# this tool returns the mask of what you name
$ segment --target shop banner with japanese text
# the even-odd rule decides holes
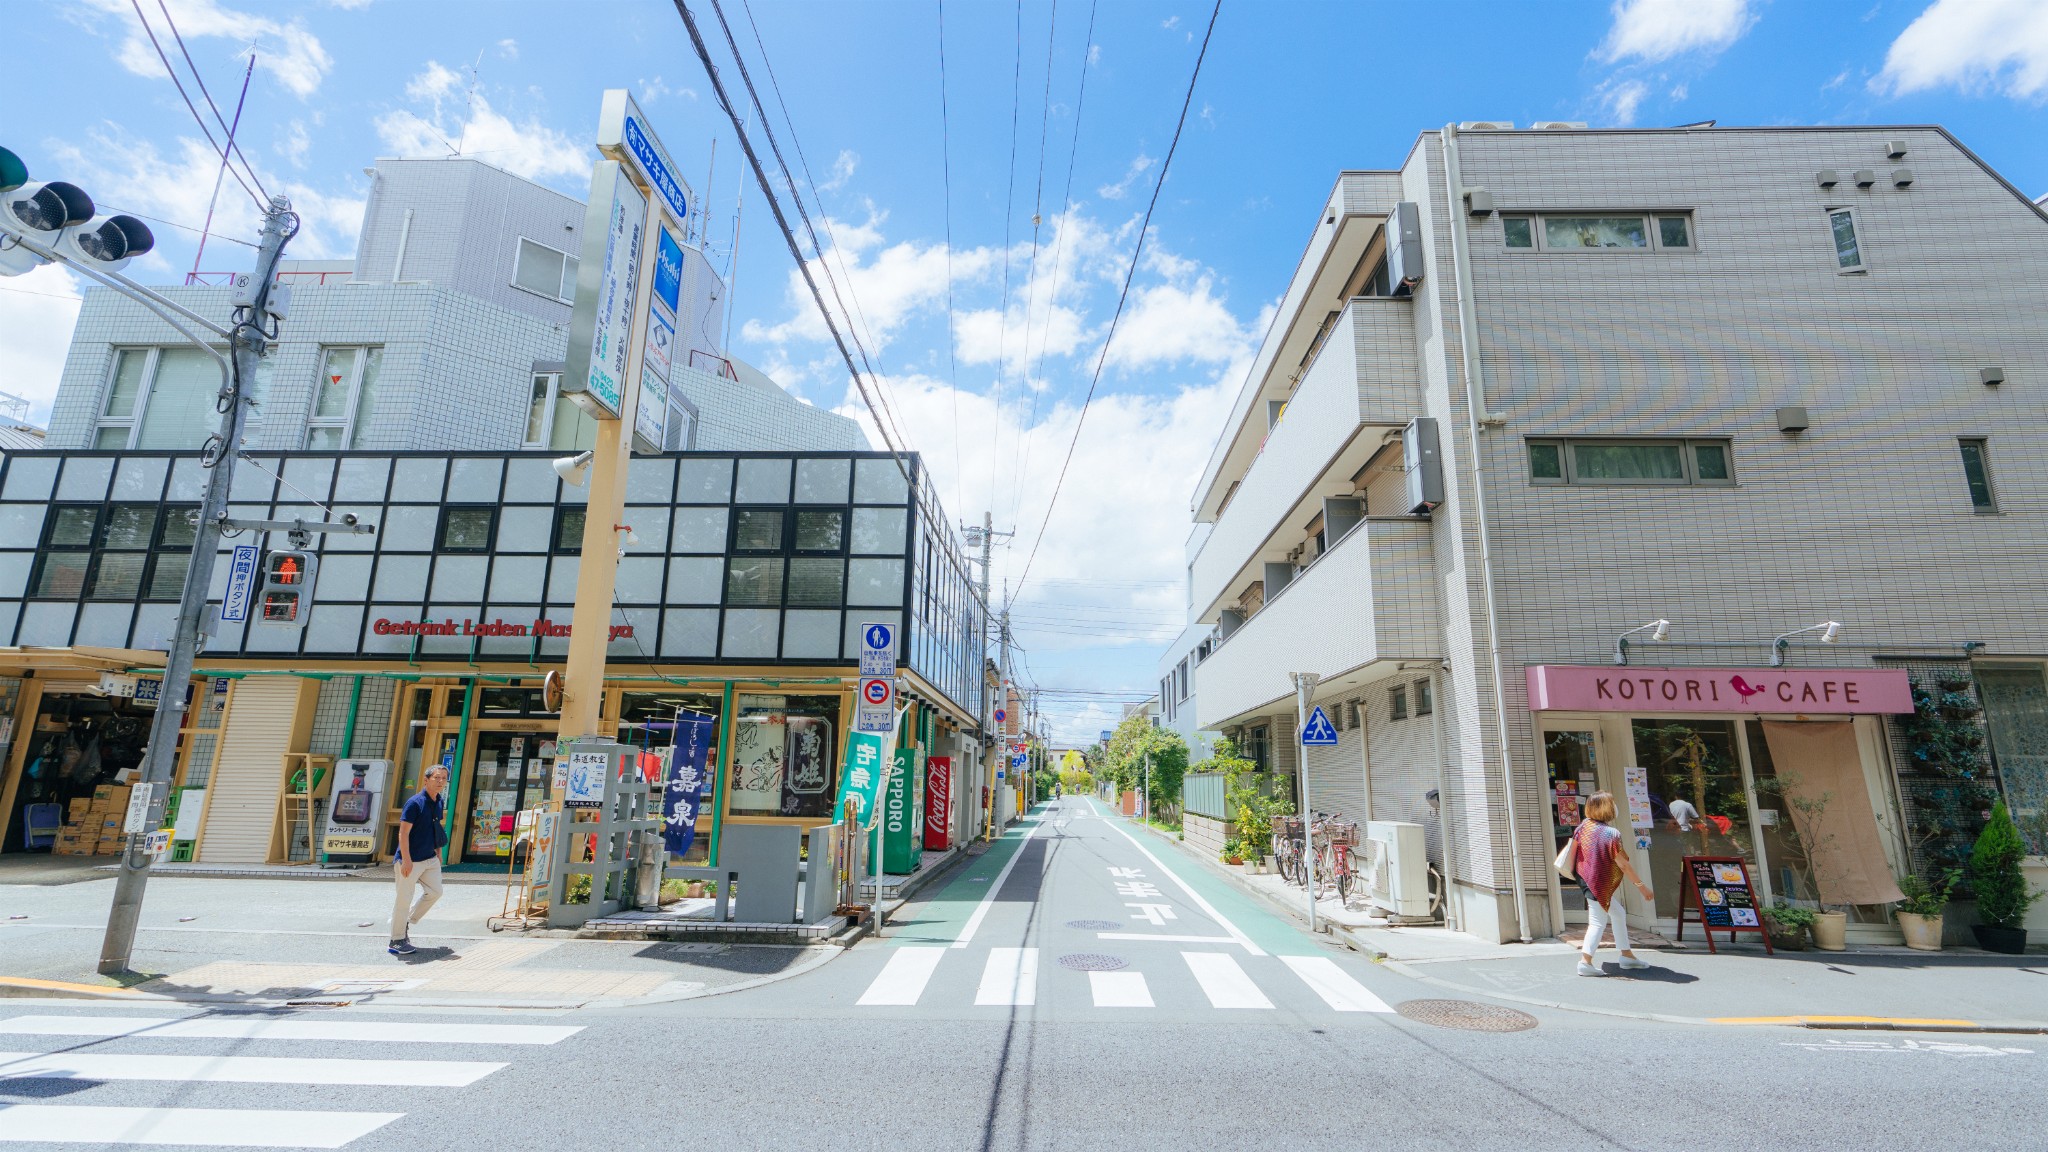
[[[671,855],[686,854],[692,846],[706,777],[706,769],[714,721],[709,715],[678,714],[675,732],[675,742],[663,803],[665,847]]]
[[[883,734],[854,731],[848,734],[845,763],[835,808],[835,815],[842,811],[849,798],[856,804],[863,826],[873,827],[884,766],[887,761],[889,737]]]

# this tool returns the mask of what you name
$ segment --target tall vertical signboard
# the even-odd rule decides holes
[[[952,778],[952,759],[945,756],[934,756],[927,759],[924,847],[928,850],[942,851],[950,847]]]

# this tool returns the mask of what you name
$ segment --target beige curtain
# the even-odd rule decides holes
[[[1790,722],[1762,721],[1771,757],[1788,799],[1815,801],[1826,795],[1826,807],[1817,820],[1789,802],[1790,816],[1803,842],[1813,846],[1813,871],[1822,902],[1829,905],[1889,903],[1903,898],[1886,857],[1858,751],[1852,722]]]

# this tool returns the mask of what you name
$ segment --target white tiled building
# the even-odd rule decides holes
[[[1636,860],[1658,891],[1653,905],[1626,893],[1632,916],[1669,930],[1679,907],[1681,856],[1742,856],[1754,904],[1781,897],[1851,908],[1851,932],[1883,937],[1895,875],[1932,869],[1966,851],[1991,795],[2002,792],[2037,851],[2048,851],[2048,497],[2048,215],[1939,127],[1613,130],[1474,124],[1422,134],[1398,168],[1340,175],[1193,496],[1189,629],[1158,666],[1170,721],[1236,736],[1273,768],[1296,771],[1293,671],[1313,671],[1341,742],[1307,757],[1314,808],[1426,826],[1430,862],[1449,873],[1451,923],[1490,940],[1548,936],[1583,917],[1583,896],[1549,865],[1590,791],[1618,797]],[[1983,750],[1972,782],[1961,759],[1929,770],[1915,752],[1940,725]],[[1834,825],[1819,829],[1792,799],[1826,792]],[[1435,440],[1435,462],[1408,451]]]
[[[475,160],[379,160],[353,261],[284,261],[280,279],[293,288],[289,318],[264,366],[247,444],[256,450],[555,449],[587,446],[595,425],[571,404],[556,404],[576,279],[583,203]],[[99,287],[86,294],[51,415],[48,448],[185,449],[196,447],[217,426],[210,399],[219,379],[213,362],[139,304]],[[707,450],[865,450],[868,442],[855,422],[799,401],[758,372],[729,360],[722,345],[725,286],[698,248],[685,245],[668,447]],[[231,289],[199,285],[161,289],[178,303],[225,324]]]

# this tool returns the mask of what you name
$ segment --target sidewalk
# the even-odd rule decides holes
[[[1717,955],[1693,935],[1683,943],[1644,938],[1638,953],[1652,968],[1623,973],[1610,943],[1598,953],[1607,978],[1578,977],[1575,946],[1554,938],[1530,943],[1495,944],[1439,927],[1384,927],[1359,909],[1344,909],[1336,900],[1321,900],[1317,909],[1325,930],[1405,976],[1444,991],[1547,1008],[1690,1025],[1774,1025],[1822,1028],[2048,1032],[2048,955],[2005,956],[1962,947],[1933,954],[1886,946],[1853,946],[1845,952],[1780,952],[1770,957],[1750,938],[1732,948],[1722,937]],[[1247,876],[1155,829],[1152,836],[1305,925],[1306,894],[1275,876]]]
[[[387,869],[345,881],[310,883],[294,879],[157,876],[151,883],[131,967],[155,976],[124,995],[261,1004],[301,1001],[524,1008],[561,1008],[642,1005],[724,993],[792,977],[836,959],[842,947],[584,940],[569,932],[491,934],[484,921],[502,909],[502,885],[451,876],[442,899],[412,934],[419,953],[404,959],[386,954],[392,889]],[[95,881],[0,883],[0,996],[123,995],[94,971],[114,884],[110,874]]]

